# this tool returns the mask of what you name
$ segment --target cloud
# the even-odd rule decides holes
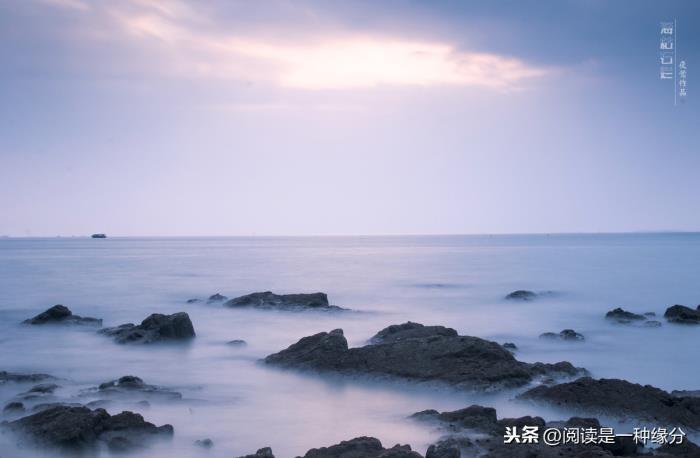
[[[160,72],[191,78],[233,79],[271,84],[286,88],[310,90],[335,90],[397,86],[470,86],[505,91],[521,88],[528,80],[548,75],[549,70],[529,64],[517,58],[490,53],[460,50],[450,43],[437,40],[423,40],[393,35],[332,29],[328,31],[306,32],[300,24],[291,38],[285,34],[284,40],[270,34],[270,25],[261,23],[256,33],[254,22],[244,28],[218,23],[215,14],[182,2],[163,2],[159,0],[133,0],[129,2],[108,4],[103,8],[128,39],[157,58],[152,62]],[[50,0],[70,4],[78,0]]]

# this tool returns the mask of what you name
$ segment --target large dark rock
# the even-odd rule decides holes
[[[665,310],[664,316],[669,322],[683,324],[700,324],[700,311],[681,305],[673,305]]]
[[[391,341],[384,343],[372,344],[356,348],[349,348],[342,330],[338,329],[303,338],[286,349],[266,357],[264,363],[290,368],[324,370],[392,376],[419,381],[445,382],[465,389],[492,390],[525,385],[540,375],[556,376],[560,375],[573,376],[583,374],[585,370],[576,368],[567,362],[552,364],[520,362],[507,350],[497,343],[475,337],[454,335],[441,327],[429,327],[417,328],[410,326],[403,330],[389,333],[387,329],[380,331],[377,335],[392,335]],[[435,334],[420,334],[416,337],[407,337],[416,329],[435,329]]]
[[[48,447],[66,449],[87,449],[95,447],[101,442],[111,447],[116,444],[129,448],[133,446],[145,445],[146,441],[152,438],[173,436],[173,426],[167,425],[157,427],[151,423],[145,421],[141,415],[132,412],[126,411],[116,415],[110,415],[103,409],[92,410],[85,407],[78,407],[56,406],[2,425],[18,434],[21,439],[30,440],[32,444],[37,444]]]
[[[151,399],[170,400],[178,400],[182,399],[181,393],[169,390],[165,388],[145,383],[141,378],[131,375],[127,375],[111,381],[100,384],[96,390],[88,390],[85,394],[96,394],[100,396],[117,397],[138,397]]]
[[[266,292],[257,292],[235,298],[228,301],[224,304],[226,307],[239,308],[274,309],[281,310],[346,310],[338,306],[330,305],[326,293],[294,294],[278,295],[268,291]]]
[[[244,456],[240,456],[237,458],[275,458],[275,457],[270,447],[263,447],[265,448],[258,449],[256,453],[254,454],[249,454]]]
[[[102,320],[89,317],[83,317],[72,314],[71,310],[64,306],[59,304],[52,307],[30,319],[26,320],[22,323],[32,325],[55,324],[73,324],[99,326],[102,326]]]
[[[517,290],[512,292],[505,296],[505,299],[510,300],[530,301],[536,299],[538,295],[534,292],[527,290]]]
[[[623,415],[640,419],[685,426],[696,429],[700,429],[700,398],[688,397],[676,397],[660,389],[647,385],[643,386],[619,379],[594,379],[587,376],[571,382],[550,386],[542,385],[531,389],[520,395],[520,399],[529,399],[548,402],[564,408],[606,413],[612,415]]]
[[[152,314],[142,321],[141,325],[135,325],[131,323],[121,325],[116,327],[106,328],[99,331],[100,333],[114,338],[117,343],[150,343],[162,341],[170,341],[187,340],[195,337],[195,332],[191,321],[188,314],[184,312],[180,312],[171,315],[157,314]]]
[[[396,445],[390,449],[385,449],[380,441],[373,437],[367,437],[363,436],[346,441],[340,443],[332,446],[312,449],[307,452],[303,458],[422,458],[421,455],[411,450],[410,445]]]

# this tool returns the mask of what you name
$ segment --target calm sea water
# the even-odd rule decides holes
[[[700,234],[623,234],[612,235],[266,238],[216,238],[0,239],[0,370],[49,373],[64,378],[57,396],[70,397],[82,389],[128,374],[183,392],[185,402],[154,404],[140,411],[149,422],[174,424],[175,439],[134,456],[231,457],[270,445],[279,458],[303,454],[306,450],[362,435],[377,436],[386,446],[407,442],[422,454],[438,433],[404,418],[422,409],[458,409],[473,403],[495,406],[501,416],[539,414],[552,421],[572,413],[514,401],[514,391],[488,396],[457,392],[443,387],[281,371],[263,366],[257,360],[313,333],[342,327],[351,345],[361,345],[380,328],[409,320],[453,327],[463,334],[518,344],[520,360],[552,362],[566,360],[589,369],[595,377],[618,377],[667,389],[700,389],[700,327],[664,325],[656,329],[621,327],[604,321],[604,312],[614,307],[662,315],[666,307],[677,303],[695,307],[700,301]],[[151,313],[189,312],[198,337],[186,346],[120,346],[90,330],[20,326],[19,322],[60,302],[77,314],[103,318],[106,326],[141,320]],[[338,314],[241,311],[203,304],[185,304],[186,299],[220,293],[230,297],[263,290],[283,293],[325,291],[333,303],[361,312]],[[550,290],[556,294],[531,303],[508,303],[502,297],[513,289]],[[584,343],[549,342],[538,339],[539,333],[572,328],[586,336]],[[16,450],[11,437],[0,436],[0,457],[56,455]],[[0,385],[1,404],[27,386]],[[216,443],[210,451],[197,449],[192,443],[207,436]],[[231,339],[247,340],[245,349],[225,345]],[[110,406],[112,414],[134,406]]]

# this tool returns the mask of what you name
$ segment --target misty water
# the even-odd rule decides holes
[[[0,239],[0,370],[48,373],[61,378],[55,397],[68,401],[83,390],[124,375],[137,375],[147,382],[182,392],[184,401],[153,402],[146,409],[127,402],[106,407],[110,414],[133,409],[155,424],[171,423],[176,430],[173,439],[132,455],[154,457],[233,457],[270,445],[278,458],[302,455],[309,449],[364,435],[378,437],[385,446],[406,442],[421,453],[440,436],[436,430],[405,418],[423,409],[454,410],[476,403],[496,407],[499,416],[541,415],[548,420],[568,418],[572,413],[512,399],[521,390],[489,394],[464,393],[439,385],[280,370],[263,365],[258,360],[316,332],[342,328],[351,346],[361,345],[384,326],[410,321],[454,327],[461,334],[518,344],[518,360],[552,362],[566,360],[588,369],[594,377],[615,377],[667,389],[700,389],[700,327],[670,325],[661,317],[666,307],[677,303],[695,307],[700,301],[700,234],[623,234],[607,235],[270,238],[110,238]],[[141,320],[152,313],[188,312],[198,337],[186,345],[120,345],[86,327],[21,326],[21,321],[59,303],[68,306],[75,314],[102,318],[106,327]],[[347,313],[230,310],[219,304],[186,303],[187,298],[205,298],[217,292],[232,297],[266,289],[279,293],[326,291],[331,303],[354,310]],[[605,321],[604,312],[619,306],[636,313],[655,312],[664,325],[658,328],[626,327]],[[0,457],[57,456],[55,451],[16,450],[12,436],[0,435]],[[571,343],[538,339],[540,333],[571,328],[585,335],[586,341]],[[514,289],[554,292],[534,302],[508,302],[502,297]],[[32,384],[0,384],[1,405]],[[635,422],[603,417],[606,425],[631,430]],[[211,437],[215,446],[208,451],[194,446],[193,441]],[[247,347],[226,345],[232,339],[245,339]]]

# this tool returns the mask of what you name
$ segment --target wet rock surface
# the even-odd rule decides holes
[[[396,445],[390,448],[384,448],[381,442],[377,438],[364,436],[345,441],[343,441],[338,444],[327,447],[315,448],[308,451],[302,458],[422,458],[422,456],[416,452],[412,451],[410,445]]]
[[[572,329],[564,329],[559,333],[547,332],[540,335],[539,337],[543,339],[559,340],[570,341],[584,341],[585,339],[583,335],[577,332]]]
[[[450,332],[446,335],[443,327],[420,327],[399,325],[398,331],[389,332],[387,327],[377,335],[391,335],[391,342],[374,344],[349,349],[342,330],[338,329],[303,338],[286,349],[265,358],[265,363],[288,368],[324,370],[393,376],[418,381],[445,382],[460,388],[480,390],[493,390],[524,385],[537,376],[572,376],[584,374],[584,369],[576,368],[566,361],[554,364],[520,362],[507,350],[497,343],[475,337],[454,335]],[[437,329],[435,333],[411,337],[416,329]]]
[[[104,328],[98,332],[113,338],[118,343],[151,343],[163,341],[181,341],[188,340],[195,337],[195,332],[191,321],[188,314],[184,312],[178,312],[178,313],[167,315],[155,313],[144,319],[140,325],[135,325],[131,323],[124,324],[116,327]]]
[[[700,429],[700,398],[674,396],[660,389],[647,385],[643,386],[619,379],[595,379],[588,377],[583,377],[574,381],[551,386],[540,386],[533,388],[518,396],[521,399],[529,399],[548,402],[561,407],[613,415],[621,415],[641,419]]]
[[[141,378],[131,375],[127,375],[111,381],[100,384],[96,389],[89,390],[84,394],[96,394],[100,396],[115,397],[121,398],[138,396],[147,399],[166,400],[178,400],[182,399],[182,394],[162,387],[145,383]]]
[[[606,318],[609,319],[625,323],[631,321],[641,321],[646,320],[646,316],[630,312],[618,307],[606,313]]]
[[[102,320],[90,317],[82,317],[77,315],[73,315],[72,311],[67,307],[59,304],[51,307],[45,311],[23,322],[24,324],[33,325],[60,324],[84,325],[97,326],[102,326]]]
[[[673,305],[665,310],[664,316],[670,323],[685,324],[690,324],[695,325],[700,324],[700,311],[681,305]]]
[[[258,449],[255,454],[250,454],[242,456],[237,457],[239,458],[275,458],[274,454],[272,452],[271,448],[267,447],[263,447],[265,448]]]
[[[227,298],[229,297],[219,294],[221,293],[215,293],[208,298],[207,302],[211,303],[218,302],[223,302],[229,299]]]
[[[123,450],[146,445],[148,441],[155,438],[172,436],[173,430],[171,425],[156,426],[144,420],[141,415],[127,411],[112,416],[103,409],[92,410],[86,407],[78,407],[56,406],[2,425],[2,427],[17,433],[19,438],[29,444],[66,449],[86,450],[103,443],[109,447]]]
[[[0,371],[0,384],[10,382],[22,383],[31,382],[37,382],[49,380],[53,380],[56,378],[48,374],[39,373],[33,374],[20,373],[16,373],[5,371]]]
[[[334,305],[330,305],[326,294],[321,292],[306,294],[288,294],[280,295],[267,291],[253,293],[235,298],[227,301],[224,305],[233,308],[246,308],[265,309],[288,310],[296,311],[305,310],[336,310],[334,311],[347,310]]]
[[[411,338],[419,338],[435,336],[445,336],[454,337],[458,335],[456,330],[442,326],[425,326],[419,323],[409,322],[396,325],[391,325],[375,334],[370,340],[371,343],[390,343]]]
[[[531,301],[537,298],[538,294],[532,291],[526,290],[517,290],[505,295],[505,299],[509,300],[522,301]]]
[[[618,307],[606,313],[605,318],[613,322],[619,324],[653,328],[654,327],[659,327],[662,325],[660,321],[649,319],[656,316],[654,312],[649,312],[642,314],[638,314],[630,312]]]
[[[243,347],[247,346],[247,342],[245,340],[239,339],[235,339],[230,341],[229,342],[228,340],[227,345],[234,347]]]

